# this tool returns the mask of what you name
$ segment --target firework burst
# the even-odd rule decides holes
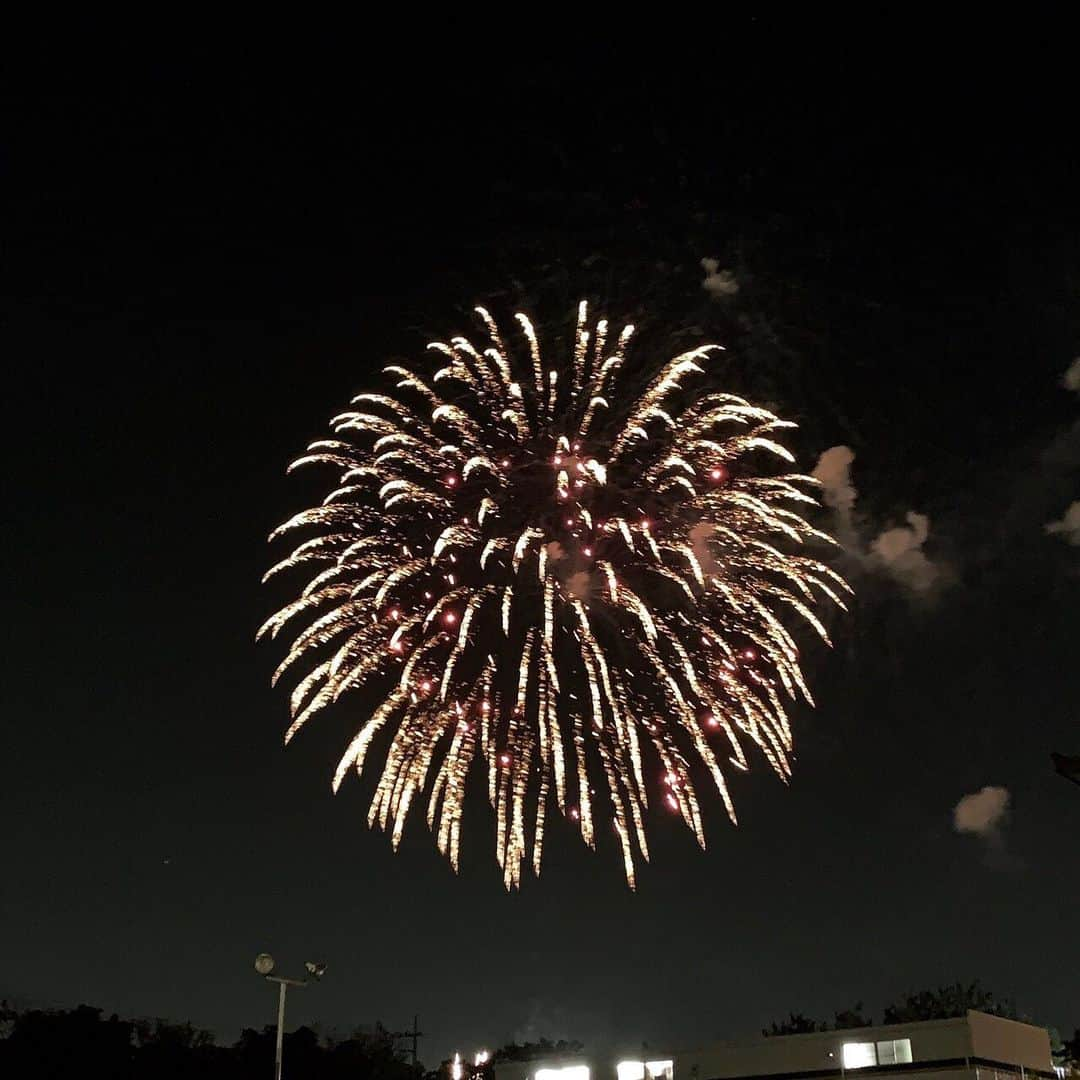
[[[351,692],[365,719],[339,762],[332,782],[335,792],[351,768],[360,773],[377,737],[386,750],[367,822],[389,831],[396,849],[412,804],[426,798],[426,818],[440,849],[457,869],[466,779],[477,757],[486,763],[488,795],[496,821],[495,849],[506,887],[518,886],[526,857],[539,874],[548,814],[558,810],[593,847],[599,818],[609,816],[620,843],[627,881],[634,887],[636,855],[649,859],[645,819],[650,797],[681,817],[704,848],[702,814],[691,766],[709,776],[734,823],[725,769],[747,770],[751,750],[787,780],[793,742],[785,703],[800,695],[810,702],[789,623],[793,616],[829,640],[813,608],[822,597],[843,607],[844,580],[802,550],[811,542],[832,542],[791,508],[815,503],[813,478],[760,467],[793,459],[776,434],[792,425],[732,394],[691,392],[716,346],[696,348],[667,361],[639,397],[622,404],[615,389],[634,327],[613,333],[604,319],[591,326],[583,301],[566,362],[549,368],[529,318],[516,314],[518,351],[511,350],[487,310],[476,308],[487,338],[478,348],[462,336],[427,346],[440,365],[430,377],[399,366],[387,367],[393,390],[358,395],[331,423],[335,438],[315,442],[289,469],[321,465],[337,472],[337,484],[319,505],[284,522],[269,539],[299,534],[304,540],[265,576],[303,567],[314,572],[298,597],[266,621],[259,636],[299,627],[273,681],[296,676],[286,743],[319,711]]]

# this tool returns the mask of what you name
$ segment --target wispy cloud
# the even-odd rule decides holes
[[[894,579],[919,594],[927,594],[943,581],[944,573],[942,567],[930,560],[922,549],[929,536],[930,528],[929,518],[925,515],[911,511],[906,516],[907,525],[888,529],[880,533],[870,544],[871,559],[886,570]]]
[[[706,271],[706,276],[701,283],[703,288],[715,299],[736,295],[739,290],[739,284],[733,272],[727,269],[721,270],[717,259],[706,257],[700,260],[701,266]]]
[[[858,493],[852,478],[852,466],[855,459],[854,451],[849,446],[839,445],[828,449],[821,454],[812,474],[821,483],[823,501],[835,513],[837,533],[844,547],[866,567],[882,571],[916,595],[926,597],[952,577],[943,564],[932,561],[923,549],[930,534],[930,520],[927,515],[911,511],[906,514],[906,524],[884,529],[867,545],[863,542],[855,512]]]
[[[998,786],[984,786],[980,791],[963,796],[953,809],[953,820],[954,828],[958,833],[974,835],[984,839],[994,836],[1000,836],[1000,830],[1007,817],[1011,796],[1006,788]]]
[[[1080,546],[1080,500],[1076,500],[1069,505],[1060,519],[1049,521],[1044,526],[1044,532],[1050,535],[1058,535],[1072,546]],[[1056,463],[1071,466],[1076,464],[1077,445],[1080,444],[1080,423],[1075,423],[1069,430],[1055,440],[1048,457]],[[1080,394],[1080,357],[1076,357],[1064,373],[1061,381],[1063,388]]]
[[[1068,390],[1080,393],[1080,357],[1076,357],[1072,362],[1065,372],[1062,377],[1062,385]]]
[[[953,809],[953,828],[959,834],[973,836],[982,844],[985,864],[996,870],[1013,870],[1021,868],[1023,862],[1006,850],[1003,830],[1010,814],[1011,793],[1004,787],[987,785],[976,792],[963,796]]]
[[[1071,545],[1080,546],[1080,499],[1070,504],[1061,519],[1047,523],[1044,527],[1045,532],[1052,535],[1059,535]]]
[[[848,446],[840,445],[828,449],[821,454],[812,474],[821,484],[826,505],[833,509],[849,524],[857,496],[857,492],[851,479],[851,466],[855,457],[854,451]]]

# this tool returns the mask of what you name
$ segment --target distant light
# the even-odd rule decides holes
[[[449,625],[453,625],[457,620],[457,615],[451,611],[444,614],[444,622]]]
[[[393,608],[389,613],[391,619],[396,620],[400,619],[400,610],[397,608]]]
[[[534,1080],[589,1080],[590,1072],[589,1067],[585,1065],[579,1065],[560,1068],[538,1068],[534,1075]]]
[[[432,685],[430,681],[426,679],[421,682],[421,691],[427,692],[431,690]]]
[[[454,487],[457,483],[457,476],[451,475],[446,478],[446,485],[450,487]]]
[[[715,468],[710,471],[710,476],[713,481],[718,481],[723,479],[724,475],[724,471],[719,468]]]
[[[509,764],[511,760],[509,754],[504,753],[500,755],[500,763],[505,766]]]
[[[756,652],[752,649],[747,648],[742,653],[742,657],[746,660],[752,660],[756,659]]]
[[[583,549],[584,556],[588,557],[592,557],[592,549],[588,547]]]
[[[451,1071],[452,1080],[462,1080],[463,1070],[459,1053],[455,1053]]]
[[[719,725],[719,721],[715,716],[711,715],[706,719],[707,726],[715,728]]]
[[[673,1080],[673,1060],[659,1060],[657,1061],[650,1061],[644,1064],[640,1061],[628,1061],[620,1062],[617,1066],[618,1080],[644,1080],[646,1068],[650,1080]]]
[[[850,1042],[842,1044],[842,1064],[845,1069],[856,1069],[877,1066],[877,1060],[874,1042]]]
[[[673,810],[678,810],[678,802],[674,795],[669,792],[666,797],[666,800],[669,806]]]

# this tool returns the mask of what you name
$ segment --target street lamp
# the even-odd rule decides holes
[[[318,981],[326,971],[326,963],[305,961],[305,968],[310,978],[294,978],[274,974],[275,962],[270,953],[259,953],[254,964],[256,972],[268,981],[279,984],[279,995],[276,1040],[275,1067],[275,1080],[282,1080],[282,1062],[285,1007],[287,987],[292,986],[300,987],[305,986],[312,980]]]

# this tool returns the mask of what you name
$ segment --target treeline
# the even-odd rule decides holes
[[[72,1009],[18,1011],[4,1006],[0,1007],[0,1077],[53,1078],[100,1077],[112,1080],[250,1080],[268,1080],[273,1074],[276,1032],[273,1026],[244,1030],[233,1045],[218,1045],[211,1033],[191,1026],[159,1020],[126,1020],[85,1005]],[[305,1026],[284,1035],[285,1076],[311,1080],[423,1080],[423,1070],[402,1059],[389,1032],[377,1025],[374,1032],[358,1032],[346,1038],[325,1037]]]
[[[1019,1019],[1014,1002],[995,998],[994,993],[984,990],[977,981],[968,984],[958,983],[918,992],[907,993],[883,1008],[881,1024],[906,1023],[963,1016],[969,1010],[975,1010],[1011,1019]],[[815,1020],[802,1013],[792,1013],[784,1020],[773,1023],[761,1033],[767,1036],[796,1034],[870,1026],[874,1024],[873,1016],[866,1012],[861,1001],[850,1008],[836,1012],[832,1022]]]
[[[560,1039],[555,1042],[544,1037],[535,1042],[514,1043],[506,1044],[495,1051],[490,1059],[493,1064],[516,1061],[527,1061],[539,1058],[581,1053],[584,1049],[584,1045],[581,1041]]]

